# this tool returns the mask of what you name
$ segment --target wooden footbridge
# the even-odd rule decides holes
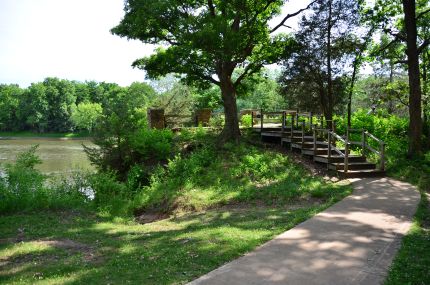
[[[287,110],[274,112],[266,112],[261,110],[252,112],[252,123],[253,130],[260,133],[263,141],[269,141],[278,143],[313,159],[314,163],[321,163],[326,165],[328,169],[337,171],[340,176],[345,177],[358,177],[381,176],[385,175],[385,143],[365,130],[361,129],[346,129],[345,134],[341,135],[336,132],[336,128],[334,122],[326,120],[320,115],[317,116],[311,113],[304,113],[296,111]]]

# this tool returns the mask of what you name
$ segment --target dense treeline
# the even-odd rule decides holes
[[[114,83],[96,82],[92,81],[84,82],[72,81],[55,78],[46,78],[43,82],[33,83],[27,88],[21,88],[17,85],[0,85],[0,130],[5,131],[20,131],[25,130],[37,132],[67,132],[85,129],[90,131],[93,126],[95,120],[102,114],[102,110],[107,109],[111,106],[112,102],[127,94],[132,97],[141,97],[143,106],[155,98],[155,92],[152,87],[145,83],[134,83],[127,87],[122,87]]]

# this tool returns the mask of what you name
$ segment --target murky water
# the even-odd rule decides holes
[[[44,174],[64,174],[76,170],[82,170],[86,171],[95,169],[90,163],[83,149],[82,143],[89,146],[94,146],[90,140],[68,140],[51,138],[35,139],[22,139],[0,140],[0,168],[6,163],[14,161],[17,154],[29,149],[32,146],[37,144],[39,146],[36,152],[42,160],[42,164],[37,166]]]

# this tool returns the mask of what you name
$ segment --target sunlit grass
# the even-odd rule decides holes
[[[284,231],[307,219],[332,204],[332,199],[327,202],[297,206],[271,207],[230,207],[191,214],[173,216],[168,219],[144,225],[139,224],[130,219],[111,219],[101,218],[89,213],[50,212],[4,216],[0,217],[1,234],[0,239],[0,283],[15,284],[31,284],[39,282],[43,284],[56,284],[60,283],[85,284],[182,284],[194,279],[247,252]],[[342,192],[336,194],[339,199],[350,193],[350,187],[344,187]],[[61,240],[71,243],[70,247],[62,246]],[[19,234],[23,241],[16,240]]]

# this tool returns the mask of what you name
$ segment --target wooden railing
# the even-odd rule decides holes
[[[344,171],[346,174],[349,170],[349,156],[350,142],[346,140],[332,130],[323,128],[321,129],[314,128],[313,133],[313,138],[314,144],[313,146],[315,154],[317,149],[317,144],[327,145],[327,155],[329,162],[332,155],[332,151],[335,151],[339,155],[344,158]],[[336,140],[344,144],[345,149],[343,153],[336,145]],[[318,141],[318,133],[322,134],[322,135],[325,140],[325,135],[327,135],[327,142],[323,141]]]
[[[379,169],[382,171],[386,170],[385,169],[385,142],[381,140],[372,134],[367,131],[363,129],[347,129],[346,137],[349,142],[353,145],[357,145],[361,147],[362,156],[363,155],[365,155],[366,151],[367,150],[372,152],[378,156],[379,156]],[[351,141],[350,138],[350,134],[354,132],[359,133],[361,133],[361,141]],[[378,145],[379,150],[376,149],[370,145],[369,140],[376,142]]]

